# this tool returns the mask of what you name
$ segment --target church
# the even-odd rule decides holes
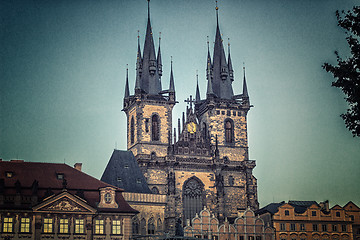
[[[122,110],[127,115],[127,151],[115,150],[100,180],[124,189],[124,196],[131,206],[141,212],[149,212],[150,218],[141,217],[133,222],[133,234],[150,234],[156,231],[175,232],[178,225],[189,226],[192,219],[199,216],[201,211],[206,210],[210,216],[217,219],[220,224],[226,222],[234,223],[241,212],[258,210],[259,204],[257,198],[257,180],[252,173],[256,165],[255,161],[248,158],[247,114],[251,107],[244,70],[242,93],[233,93],[234,72],[229,49],[226,57],[219,26],[218,7],[216,7],[216,32],[212,56],[208,42],[206,74],[207,88],[205,98],[201,98],[198,83],[196,87],[195,98],[189,97],[186,101],[188,105],[183,115],[178,118],[177,126],[173,126],[173,108],[177,104],[175,82],[171,63],[169,86],[166,90],[162,88],[163,76],[160,44],[156,50],[153,38],[150,17],[149,0],[145,40],[142,51],[138,40],[135,87],[134,92],[130,93],[128,73],[126,77],[125,91]],[[139,229],[148,229],[141,233]]]

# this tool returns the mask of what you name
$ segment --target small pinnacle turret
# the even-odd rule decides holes
[[[128,98],[130,95],[129,89],[128,76],[128,66],[126,69],[126,80],[125,89],[124,98]]]
[[[173,73],[173,62],[171,58],[171,65],[170,76],[169,91],[169,92],[174,93],[175,91],[175,87]]]
[[[242,94],[244,98],[249,98],[247,87],[246,80],[245,69],[245,65],[243,68],[244,73],[243,84],[243,94]]]
[[[201,100],[199,87],[198,80],[198,72],[196,75],[197,82],[196,89],[195,101],[197,102],[201,102],[199,101]]]

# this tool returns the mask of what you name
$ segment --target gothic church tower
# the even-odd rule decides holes
[[[128,79],[128,73],[127,76],[125,90],[123,111],[127,114],[127,149],[132,151],[141,166],[143,157],[156,155],[162,157],[166,155],[169,142],[169,134],[171,134],[172,124],[172,110],[175,104],[175,92],[173,75],[171,67],[169,90],[162,90],[161,77],[162,79],[162,65],[160,45],[160,37],[159,42],[158,52],[156,56],[150,17],[149,1],[148,4],[148,18],[143,53],[142,55],[138,36],[138,47],[136,69],[136,76],[135,91],[134,95],[130,95]]]

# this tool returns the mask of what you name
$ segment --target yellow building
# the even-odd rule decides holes
[[[301,240],[310,239],[315,240],[326,239],[353,240],[353,231],[352,226],[353,222],[345,209],[337,205],[329,209],[329,205],[328,201],[318,203],[314,201],[290,201],[287,203],[283,202],[270,204],[256,211],[264,221],[271,224],[276,230],[276,239],[283,240],[290,240],[297,239]]]

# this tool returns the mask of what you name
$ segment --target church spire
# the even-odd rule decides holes
[[[155,49],[150,19],[150,4],[149,0],[148,1],[148,19],[143,52],[142,67],[142,71],[140,85],[141,89],[147,93],[151,95],[158,95],[161,90],[161,83],[159,77],[156,55],[155,54]]]
[[[200,95],[198,80],[198,72],[196,72],[196,76],[197,82],[196,91],[195,100],[196,102],[200,102],[200,98],[201,100]]]
[[[162,65],[161,52],[160,48],[161,36],[161,32],[159,32],[159,44],[157,58],[158,71],[160,78],[162,75]]]
[[[247,87],[246,81],[245,70],[245,66],[243,66],[244,77],[243,80],[243,94],[242,94],[244,98],[249,98]]]
[[[128,66],[127,64],[126,73],[126,78],[125,91],[124,98],[128,98],[130,94],[129,90],[128,75]]]
[[[174,93],[175,91],[174,79],[173,74],[173,69],[172,65],[173,61],[172,60],[172,56],[171,58],[171,66],[170,77],[169,92],[170,92]]]
[[[228,65],[229,73],[229,77],[231,81],[234,81],[233,69],[232,64],[230,53],[230,40],[228,37]]]
[[[231,82],[229,75],[229,68],[226,60],[224,48],[219,26],[218,13],[218,6],[216,1],[216,12],[217,24],[216,29],[214,49],[212,69],[213,77],[213,81],[212,83],[213,87],[213,91],[219,98],[226,99],[232,99],[233,93]]]
[[[138,37],[138,47],[137,54],[136,71],[136,77],[135,90],[139,90],[141,89],[140,84],[141,75],[142,71],[142,61],[140,45],[140,38],[139,31],[138,29],[138,34],[137,39]]]

